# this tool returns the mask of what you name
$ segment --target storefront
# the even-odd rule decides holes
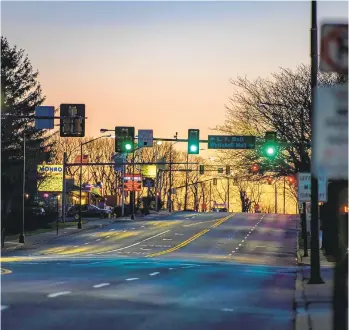
[[[103,208],[106,202],[106,198],[104,198],[103,193],[103,189],[101,184],[92,185],[90,184],[83,184],[82,188],[81,199],[81,205],[87,205],[85,204],[94,205]],[[73,186],[71,191],[69,193],[69,203],[72,205],[79,205],[80,203],[80,188],[76,186]]]

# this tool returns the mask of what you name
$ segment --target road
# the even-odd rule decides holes
[[[208,213],[203,214],[182,212],[163,217],[154,216],[141,221],[116,223],[106,227],[60,238],[30,250],[16,251],[2,256],[2,286],[1,301],[3,329],[31,330],[48,329],[96,329],[104,326],[114,329],[142,330],[231,329],[287,330],[293,328],[293,301],[295,281],[296,218],[289,215]]]

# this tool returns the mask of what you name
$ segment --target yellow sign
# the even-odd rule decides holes
[[[156,165],[142,165],[142,167],[141,172],[143,177],[150,178],[156,178],[156,169],[157,171]]]
[[[38,165],[37,168],[38,177],[37,184],[37,190],[43,192],[63,192],[63,165],[44,165]]]

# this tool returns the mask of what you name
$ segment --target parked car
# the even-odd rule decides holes
[[[95,217],[106,218],[111,214],[111,210],[109,209],[101,209],[94,205],[82,205],[81,216],[87,218],[91,218]],[[80,219],[79,218],[79,213],[80,205],[75,205],[68,209],[67,215],[68,217],[72,217],[76,220]]]
[[[228,212],[227,209],[228,208],[214,208],[213,207],[212,212]]]

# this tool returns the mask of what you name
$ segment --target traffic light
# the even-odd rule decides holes
[[[135,128],[133,127],[115,127],[115,152],[118,153],[132,153],[134,150],[134,144]]]
[[[268,177],[267,181],[269,185],[271,185],[273,181],[273,178],[272,177]]]
[[[278,144],[276,138],[276,132],[270,131],[269,131],[265,133],[265,142],[263,146],[263,152],[264,156],[270,159],[274,159],[277,156],[278,152]]]
[[[230,175],[231,174],[231,170],[230,165],[226,165],[226,175]]]
[[[199,149],[200,145],[199,138],[199,129],[188,129],[188,154],[199,154]]]
[[[85,137],[85,104],[60,104],[60,137]]]
[[[204,165],[200,165],[200,173],[201,175],[204,174]]]
[[[213,178],[213,185],[217,185],[217,178]]]
[[[295,183],[295,178],[293,176],[289,176],[288,179],[288,183],[291,185]]]
[[[259,169],[258,165],[254,164],[253,166],[252,164],[252,171],[253,173],[257,173],[259,170]]]

